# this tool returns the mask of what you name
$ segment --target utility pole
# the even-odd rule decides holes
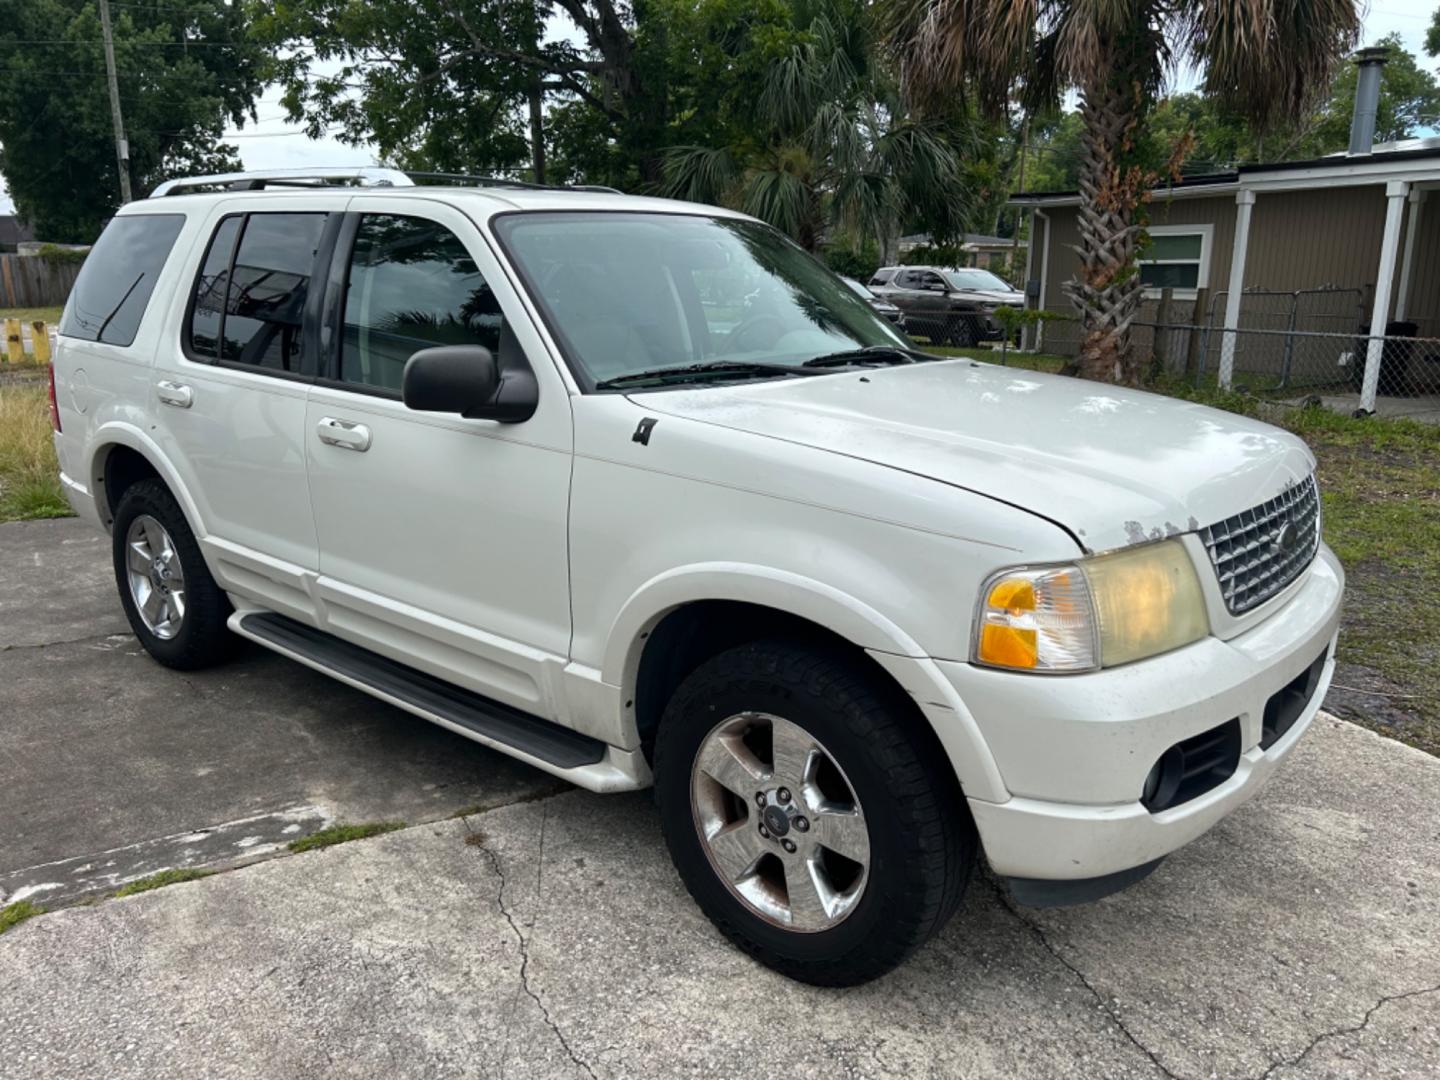
[[[1025,170],[1029,139],[1030,127],[1030,117],[1028,112],[1023,123],[1022,130],[1017,191],[1023,193],[1025,189]],[[1013,278],[1018,257],[1019,236],[1022,218],[1022,209],[1017,206],[1012,238],[1010,264],[1009,271]],[[1026,241],[1033,242],[1033,236]]]
[[[112,113],[122,205],[131,201],[128,144],[125,136],[119,96],[108,0],[99,0],[99,4],[110,101]]]

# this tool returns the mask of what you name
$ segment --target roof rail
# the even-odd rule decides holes
[[[152,191],[150,198],[181,194],[207,187],[223,187],[233,190],[260,190],[270,186],[299,186],[306,187],[345,184],[372,186],[414,186],[414,181],[404,172],[388,168],[366,167],[343,168],[303,168],[248,171],[177,178],[163,182]]]
[[[235,191],[263,190],[268,187],[314,187],[334,185],[405,187],[434,183],[533,190],[563,190],[622,194],[618,189],[600,185],[553,186],[500,177],[444,172],[408,172],[384,167],[349,167],[345,168],[308,168],[263,170],[185,177],[164,181],[151,192],[151,198],[182,194],[206,188],[220,187]]]

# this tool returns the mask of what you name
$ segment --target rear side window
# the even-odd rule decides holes
[[[441,224],[418,218],[388,215],[364,215],[359,225],[351,258],[345,303],[340,373],[343,382],[399,392],[405,364],[414,352],[432,346],[478,344],[499,355],[503,316],[496,297],[459,238]]]
[[[158,277],[185,221],[183,214],[136,214],[114,218],[96,242],[78,276],[58,332],[66,336],[120,346],[132,345]]]
[[[189,331],[190,352],[198,359],[213,359],[278,372],[299,372],[305,369],[303,315],[317,250],[324,230],[326,215],[314,213],[256,213],[224,219],[217,228],[195,283]]]
[[[229,280],[231,260],[243,220],[242,215],[222,219],[212,239],[195,285],[190,324],[190,351],[198,358],[215,359],[219,358],[219,347]]]

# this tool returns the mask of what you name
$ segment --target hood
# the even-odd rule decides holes
[[[966,289],[964,290],[952,290],[952,294],[961,298],[977,300],[987,303],[1023,306],[1025,299],[1024,293],[1017,290],[992,290]]]
[[[1104,551],[1201,528],[1273,497],[1313,471],[1313,458],[1300,440],[1272,426],[1196,404],[1138,391],[964,359],[842,372],[824,376],[636,394],[630,397],[650,414],[676,416],[809,446],[930,478],[1024,508],[1067,528],[1087,551]]]
[[[899,310],[897,306],[891,302],[880,297],[876,296],[867,299],[871,306],[877,309],[889,311]]]

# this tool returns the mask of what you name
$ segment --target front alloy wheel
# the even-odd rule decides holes
[[[852,985],[872,979],[896,966],[945,923],[959,903],[976,848],[973,822],[935,734],[905,695],[862,654],[835,645],[777,639],[753,642],[721,653],[699,665],[679,686],[665,708],[653,746],[657,799],[665,838],[682,880],[702,911],[737,946],[785,975],[819,985]]]
[[[692,773],[692,810],[701,841],[716,873],[754,914],[775,926],[806,933],[827,930],[841,923],[856,907],[865,889],[870,861],[870,843],[864,813],[843,771],[823,745],[796,724],[772,714],[745,712],[722,721],[704,739]]]

